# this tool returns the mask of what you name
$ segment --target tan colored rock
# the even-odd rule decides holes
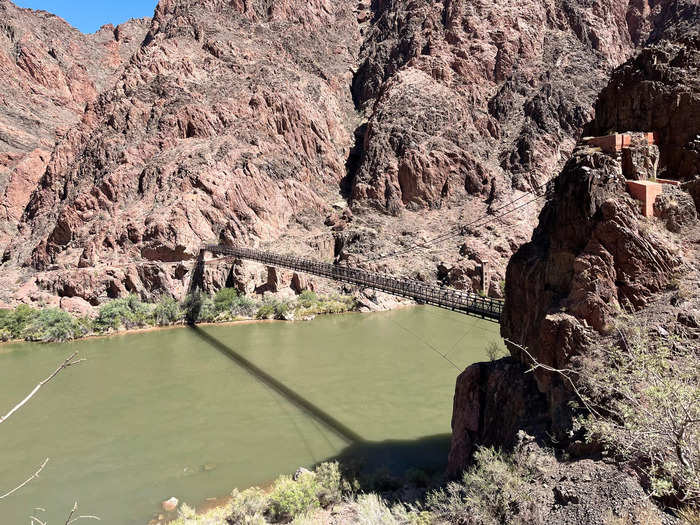
[[[169,499],[162,502],[162,507],[165,512],[174,512],[177,508],[179,504],[179,500],[174,497],[169,498]]]
[[[92,315],[95,310],[91,304],[79,297],[64,297],[60,299],[60,308],[78,317],[84,317]]]

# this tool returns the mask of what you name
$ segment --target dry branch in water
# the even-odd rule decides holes
[[[0,417],[0,423],[4,422],[27,403],[42,387],[53,379],[63,370],[69,367],[80,363],[86,359],[76,357],[78,353],[77,351],[72,354],[50,375],[36,386],[21,402],[16,405],[4,416]],[[4,499],[22,488],[34,479],[38,477],[45,467],[49,460],[47,457],[36,472],[22,483],[4,494],[0,496],[0,500]],[[35,520],[39,523],[43,523],[33,516],[29,518]]]
[[[74,504],[74,506],[66,520],[65,525],[70,525],[70,524],[82,519],[91,519],[95,520],[100,521],[99,517],[91,515],[82,515],[73,517],[77,510],[78,506],[77,500]]]
[[[86,360],[82,358],[77,358],[78,352],[76,351],[67,358],[52,374],[42,381],[19,403],[14,407],[4,416],[0,417],[0,424],[4,422],[30,400],[39,390],[42,387],[53,379],[63,370],[69,367],[80,363]]]
[[[0,500],[4,499],[20,489],[29,483],[29,482],[38,477],[48,462],[50,458],[46,458],[42,464],[35,473],[22,483],[13,489],[6,493],[0,496]]]

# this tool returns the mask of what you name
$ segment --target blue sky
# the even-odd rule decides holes
[[[110,23],[117,25],[131,18],[149,17],[153,15],[157,0],[17,0],[13,0],[15,4],[21,7],[44,10],[56,14],[78,29],[85,33],[92,33],[98,30],[102,25]]]

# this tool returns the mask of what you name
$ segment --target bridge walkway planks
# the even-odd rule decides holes
[[[330,264],[299,257],[284,255],[242,247],[209,244],[203,248],[203,252],[209,252],[215,255],[225,255],[255,261],[271,266],[280,267],[326,278],[379,290],[393,295],[409,298],[419,302],[499,322],[503,311],[503,301],[449,288],[429,284],[414,280],[394,277],[390,275]]]

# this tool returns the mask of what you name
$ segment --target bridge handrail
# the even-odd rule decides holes
[[[336,280],[365,286],[397,295],[414,299],[437,306],[480,316],[495,321],[500,321],[503,308],[503,301],[482,296],[472,293],[425,283],[412,279],[399,279],[391,275],[331,264],[295,256],[283,255],[243,247],[208,244],[202,249],[213,254],[227,255],[252,260],[273,266],[279,266]]]

